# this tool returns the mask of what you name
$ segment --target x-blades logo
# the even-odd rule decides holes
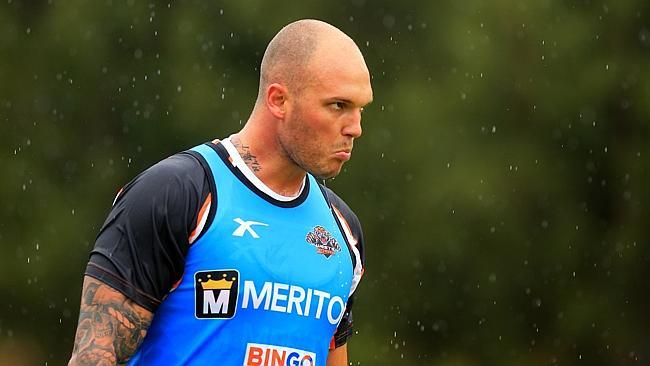
[[[243,237],[247,231],[252,237],[256,239],[260,237],[252,228],[253,225],[264,226],[269,226],[268,224],[260,222],[252,221],[245,221],[240,218],[236,218],[232,221],[234,221],[240,225],[238,228],[233,231],[232,236]]]

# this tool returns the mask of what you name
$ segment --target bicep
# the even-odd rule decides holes
[[[333,349],[329,351],[328,357],[327,361],[326,366],[348,366],[347,344],[343,345]]]
[[[99,280],[86,276],[84,279],[79,318],[72,357],[69,365],[112,365],[125,363],[134,353],[144,338],[153,317],[153,313],[138,305],[119,292]]]

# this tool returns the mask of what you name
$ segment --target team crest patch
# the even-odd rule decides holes
[[[317,250],[317,253],[322,254],[327,258],[334,254],[340,251],[340,247],[337,241],[326,229],[321,226],[316,226],[307,234],[306,239],[307,242],[315,246]]]

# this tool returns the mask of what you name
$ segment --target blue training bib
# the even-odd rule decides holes
[[[300,198],[290,202],[279,202],[263,193],[244,177],[224,150],[218,154],[215,145],[205,144],[192,148],[207,162],[216,185],[216,213],[213,220],[187,252],[184,273],[178,287],[169,294],[156,311],[147,336],[128,365],[231,365],[262,366],[325,366],[330,341],[344,313],[352,285],[353,263],[342,230],[316,180],[308,175]]]

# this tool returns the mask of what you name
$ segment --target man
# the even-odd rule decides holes
[[[347,342],[352,330],[351,298],[363,272],[362,232],[357,218],[342,200],[316,180],[335,177],[350,157],[354,139],[361,135],[361,112],[372,99],[369,73],[360,50],[348,36],[329,24],[314,20],[300,20],[284,27],[268,45],[261,64],[259,93],[252,112],[242,131],[225,139],[212,141],[166,159],[140,174],[118,193],[110,213],[99,234],[84,277],[79,323],[70,365],[158,364],[173,365],[187,364],[252,365],[316,365],[347,366]]]

